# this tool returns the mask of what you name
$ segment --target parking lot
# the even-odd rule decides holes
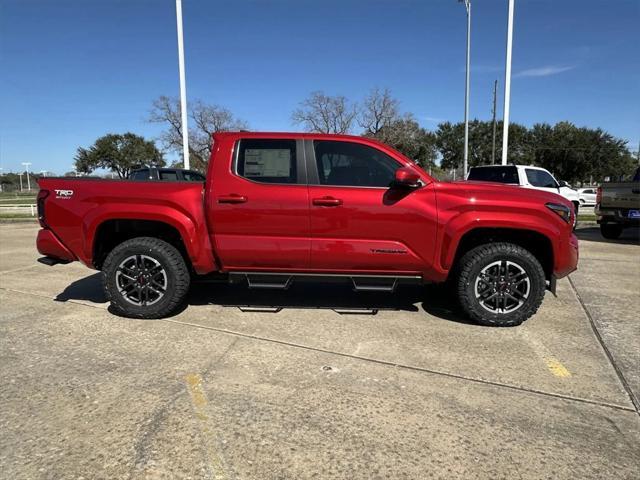
[[[314,478],[376,479],[407,478],[637,478],[640,467],[640,368],[638,302],[640,295],[640,244],[637,231],[627,231],[619,241],[605,241],[594,226],[580,228],[581,254],[579,270],[558,283],[557,298],[548,293],[539,314],[520,327],[499,330],[466,323],[441,288],[404,287],[396,294],[358,294],[341,285],[300,284],[285,292],[251,292],[244,287],[203,282],[193,287],[188,306],[173,318],[149,321],[124,319],[110,314],[100,286],[100,274],[77,263],[50,267],[36,263],[35,224],[0,225],[0,370],[3,387],[0,394],[0,471],[3,478],[223,478],[227,479]]]

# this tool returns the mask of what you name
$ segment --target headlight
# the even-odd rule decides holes
[[[546,203],[546,207],[550,209],[568,223],[570,222],[571,218],[571,210],[567,206],[560,204],[550,203]]]

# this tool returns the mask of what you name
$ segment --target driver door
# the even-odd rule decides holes
[[[435,194],[431,185],[426,185],[416,189],[403,189],[391,188],[396,170],[404,165],[387,153],[363,142],[316,139],[304,141],[309,177],[309,197],[311,240],[311,270],[332,273],[419,273],[432,264],[435,250],[436,218]]]

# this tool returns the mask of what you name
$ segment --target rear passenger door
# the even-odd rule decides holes
[[[265,270],[278,271],[305,270],[309,268],[310,247],[309,230],[309,202],[302,140],[291,138],[274,139],[262,138],[244,138],[235,143],[231,171],[225,171],[229,164],[222,158],[216,171],[225,181],[214,182],[215,190],[210,197],[212,218],[211,227],[218,257],[226,269],[253,271]]]
[[[436,224],[437,218],[434,189],[430,184],[416,189],[400,189],[391,187],[397,169],[405,166],[387,153],[370,145],[353,141],[340,141],[319,139],[306,141],[307,163],[309,175],[309,197],[311,225],[311,269],[331,273],[419,273],[432,264],[435,250]]]

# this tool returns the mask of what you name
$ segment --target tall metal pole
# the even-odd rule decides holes
[[[26,170],[26,174],[28,186],[28,191],[31,191],[30,183],[29,172],[28,167],[33,163],[29,162],[22,162],[22,165],[24,165]]]
[[[466,51],[466,68],[465,91],[465,102],[464,119],[465,125],[464,148],[463,178],[466,178],[468,167],[469,130],[469,120],[468,116],[469,112],[469,101],[470,67],[470,40],[471,18],[471,0],[465,0],[465,4],[467,13],[467,28]]]
[[[504,109],[503,124],[502,159],[502,165],[507,165],[508,141],[509,115],[510,100],[511,72],[512,50],[513,23],[514,7],[514,0],[509,0],[508,13],[507,39],[506,52],[505,79]]]
[[[182,130],[183,150],[184,168],[189,170],[190,166],[188,136],[187,113],[186,81],[185,78],[184,53],[183,28],[182,11],[182,0],[176,0],[177,31],[178,43],[179,67],[180,91],[181,117]]]
[[[24,191],[23,190],[22,173],[21,171],[19,174],[19,175],[20,192]]]
[[[497,93],[497,85],[498,81],[496,79],[494,82],[493,98],[492,113],[492,159],[491,163],[495,165],[496,141],[496,129],[497,125],[496,120],[496,115]]]

